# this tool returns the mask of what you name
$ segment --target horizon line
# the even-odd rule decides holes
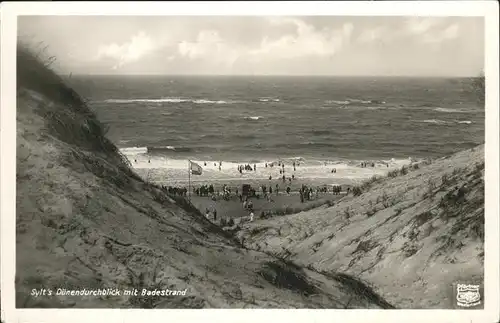
[[[348,75],[308,74],[117,74],[85,73],[70,73],[61,75],[65,77],[72,76],[73,77],[82,76],[103,76],[110,77],[108,76],[135,77],[317,77],[358,78],[448,78],[452,79],[467,78],[480,78],[485,76],[480,74],[474,75],[462,75],[458,76],[450,75]]]

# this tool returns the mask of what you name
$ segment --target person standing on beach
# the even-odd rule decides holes
[[[250,222],[253,222],[254,216],[254,214],[252,210],[250,213]]]
[[[286,180],[285,175],[282,176],[282,181],[285,182]]]
[[[254,164],[254,171],[256,171],[256,164]]]
[[[217,219],[217,211],[215,208],[213,212],[214,220],[215,222]]]
[[[273,189],[272,191],[272,186],[269,186],[269,193],[271,196]]]
[[[210,213],[208,208],[206,208],[205,216],[208,220],[209,219],[209,215]]]
[[[296,170],[296,164],[294,160],[293,162],[293,168],[295,172]]]
[[[289,195],[291,190],[289,186],[286,188],[287,195],[288,194]]]
[[[277,183],[275,187],[276,187],[276,195],[280,194],[279,193],[279,186]]]

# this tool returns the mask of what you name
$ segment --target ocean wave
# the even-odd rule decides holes
[[[231,104],[230,102],[222,100],[215,100],[217,101],[211,100],[202,99],[198,99],[196,100],[192,100],[193,103],[198,104]]]
[[[328,100],[326,101],[325,102],[325,103],[330,104],[345,105],[350,103],[349,101],[345,101],[333,100]]]
[[[244,117],[244,119],[249,120],[257,121],[263,118],[260,116],[246,116],[248,117]]]
[[[171,151],[176,152],[192,152],[193,150],[192,148],[188,147],[177,147],[168,145],[166,146],[149,146],[147,147],[147,151],[148,153],[161,152]]]
[[[347,99],[348,102],[353,103],[357,103],[368,104],[373,102],[370,100],[354,99]]]
[[[148,152],[148,151],[147,147],[124,147],[126,148],[121,148],[119,149],[121,153],[126,154],[144,154]]]
[[[278,98],[266,97],[262,97],[257,99],[258,102],[280,102],[280,99]]]
[[[477,111],[469,110],[456,109],[450,108],[443,108],[439,107],[432,110],[445,113],[473,113]]]
[[[357,104],[386,104],[386,102],[381,100],[375,100],[377,99],[372,100],[358,99],[346,99],[344,100],[326,100],[325,103],[328,104],[344,105]]]
[[[450,123],[447,121],[436,119],[428,119],[426,120],[420,120],[416,122],[424,123],[440,125],[445,125]]]
[[[419,120],[416,122],[425,123],[439,125],[450,125],[454,123],[457,124],[472,124],[473,122],[469,120],[461,120],[447,121],[436,119],[430,119],[426,120]]]
[[[129,103],[183,103],[206,104],[229,104],[238,103],[235,101],[216,100],[200,99],[189,98],[169,97],[162,98],[143,98],[121,99],[108,99],[103,102],[110,103],[122,103],[120,104]]]

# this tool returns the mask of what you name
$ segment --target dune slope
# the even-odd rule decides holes
[[[390,304],[350,276],[336,273],[325,275],[309,269],[302,268],[264,253],[243,248],[232,238],[208,221],[196,210],[182,200],[173,199],[153,185],[146,183],[133,173],[114,145],[105,138],[105,127],[100,124],[83,99],[28,50],[22,47],[18,51],[17,137],[16,270],[16,307],[90,307],[195,308],[214,307],[233,308],[256,307],[293,308],[391,308]],[[50,289],[101,289],[106,288],[187,290],[186,296],[46,296],[30,297],[32,289]]]
[[[400,308],[451,308],[453,304],[453,282],[482,282],[483,277],[484,243],[484,144],[470,150],[460,152],[452,156],[421,164],[380,179],[368,181],[358,196],[347,196],[334,206],[317,209],[292,215],[259,221],[245,226],[237,235],[245,246],[289,259],[303,266],[323,272],[339,271],[359,277],[391,303]]]

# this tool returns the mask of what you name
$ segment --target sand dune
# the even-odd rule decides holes
[[[394,178],[386,178],[372,183],[358,196],[345,197],[333,206],[247,224],[237,235],[246,247],[276,255],[322,272],[341,271],[363,279],[386,299],[399,308],[451,308],[453,304],[453,284],[462,281],[483,281],[484,241],[484,144],[471,150],[463,151],[447,158],[437,160],[428,165],[420,164],[417,169],[410,169],[407,174],[394,174]]]

